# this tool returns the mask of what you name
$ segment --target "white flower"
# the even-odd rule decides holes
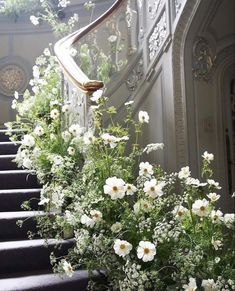
[[[215,257],[214,262],[215,260],[215,262],[217,265],[220,261],[221,260],[220,257]]]
[[[117,38],[117,36],[115,35],[111,35],[108,37],[108,41],[111,43],[112,43],[116,42]]]
[[[204,160],[205,160],[209,163],[214,160],[214,155],[211,153],[207,153],[209,152],[205,151],[202,156]]]
[[[132,184],[126,184],[125,188],[126,190],[126,195],[133,195],[137,190],[137,188]]]
[[[223,219],[223,213],[219,210],[212,210],[210,216],[212,220],[212,223],[220,223]]]
[[[74,147],[70,146],[69,146],[67,150],[68,154],[70,155],[74,155],[76,151]]]
[[[39,24],[39,18],[32,15],[31,17],[30,15],[30,20],[32,24],[36,26],[37,25]]]
[[[114,243],[114,246],[113,247],[116,254],[121,257],[124,257],[129,254],[132,249],[132,245],[128,242],[124,240],[116,239]]]
[[[207,182],[210,186],[213,186],[218,189],[221,189],[221,187],[220,187],[218,182],[216,182],[212,179],[208,179]]]
[[[116,138],[117,143],[118,142],[123,141],[128,141],[129,139],[129,137],[127,136],[122,136],[124,137],[120,137]]]
[[[33,168],[32,167],[32,161],[28,158],[24,158],[23,163],[23,167],[29,169]]]
[[[139,118],[139,122],[142,123],[149,123],[149,116],[147,112],[145,111],[139,111],[138,118]]]
[[[179,179],[185,179],[189,177],[191,173],[188,166],[184,167],[183,166],[178,174]]]
[[[33,75],[35,79],[39,79],[40,75],[40,71],[38,66],[34,65],[33,68]]]
[[[216,202],[220,197],[220,195],[218,195],[215,193],[210,193],[206,196],[210,199],[211,202]]]
[[[45,48],[43,53],[44,53],[45,56],[50,56],[51,54],[49,49],[47,48]]]
[[[145,262],[151,261],[153,260],[155,255],[156,255],[156,249],[154,244],[148,241],[140,241],[137,250],[137,257]]]
[[[116,137],[107,133],[105,133],[101,135],[101,137],[104,141],[104,144],[109,144],[111,148],[112,148],[116,147],[117,143],[117,141],[118,141]]]
[[[42,136],[44,134],[44,130],[42,126],[36,126],[34,130],[34,133],[38,136]]]
[[[28,134],[26,136],[25,134],[22,141],[22,145],[29,147],[33,147],[35,145],[35,141],[34,137]]]
[[[59,114],[60,115],[58,110],[57,109],[53,109],[52,111],[51,109],[50,116],[51,118],[55,120],[55,119],[59,118]]]
[[[144,176],[142,175],[148,176],[153,174],[153,167],[150,163],[149,165],[149,162],[141,162],[139,166],[139,175],[142,176]]]
[[[48,204],[50,201],[50,199],[48,198],[42,198],[38,204],[39,206],[42,205]]]
[[[153,208],[151,203],[148,200],[142,199],[138,200],[134,205],[134,210],[135,214],[139,214],[141,211],[142,213],[142,211],[147,213],[148,212]]]
[[[83,137],[84,144],[88,145],[90,144],[94,144],[94,143],[96,139],[92,132],[90,131],[89,131],[85,133]]]
[[[114,223],[111,227],[111,231],[114,233],[117,233],[121,231],[122,229],[122,224],[119,222]]]
[[[16,90],[14,93],[14,98],[18,100],[19,98],[19,94]]]
[[[92,101],[98,103],[99,99],[101,98],[103,94],[103,90],[99,89],[101,90],[98,90],[93,93],[91,98],[89,99]]]
[[[111,177],[107,179],[106,180],[106,185],[104,185],[104,193],[110,195],[111,199],[114,200],[123,198],[125,195],[125,182],[121,179],[116,178],[118,177]]]
[[[16,109],[17,105],[17,100],[15,99],[13,99],[11,106],[12,109]]]
[[[205,186],[208,184],[206,183],[199,183],[201,182],[197,179],[191,177],[187,177],[185,181],[186,185],[189,185],[195,187]]]
[[[144,184],[144,192],[151,197],[154,198],[162,196],[164,194],[162,190],[166,183],[165,182],[161,182],[157,184],[157,180],[155,179],[151,179],[153,180],[147,181]]]
[[[125,102],[124,105],[127,106],[131,105],[135,102],[133,101],[127,101],[129,102]]]
[[[59,101],[57,100],[51,100],[50,102],[50,106],[53,106],[60,105]],[[53,94],[57,94],[56,91],[57,93],[57,89],[55,88],[53,88],[52,91]]]
[[[87,226],[88,227],[92,228],[94,226],[95,222],[94,220],[85,214],[84,213],[81,217],[81,223]]]
[[[164,148],[164,144],[162,143],[150,143],[152,144],[148,144],[143,151],[144,152],[146,152],[148,154],[153,151],[155,151],[159,149],[163,149]]]
[[[68,210],[65,211],[65,216],[66,222],[72,226],[75,226],[77,222],[76,217]],[[60,188],[58,189],[55,191],[54,191],[53,195],[54,193],[54,199],[53,197],[54,203],[55,204],[57,204],[58,200],[58,198],[60,198],[61,189]]]
[[[82,132],[83,131],[81,126],[78,124],[73,124],[69,127],[69,131],[73,136],[77,137],[75,136],[80,136]]]
[[[233,228],[235,227],[235,213],[226,213],[224,216],[224,222],[227,227],[232,229]]]
[[[185,217],[185,214],[186,216],[189,210],[181,205],[177,206],[175,206],[174,210],[172,212],[176,217],[176,218],[181,220],[182,219]]]
[[[219,247],[220,249],[223,245],[221,240],[214,240],[213,236],[211,242],[216,251],[219,250]]]
[[[68,277],[72,277],[74,272],[72,267],[71,264],[66,261],[64,261],[63,265],[63,269]]]
[[[96,210],[91,210],[90,213],[91,216],[94,221],[98,221],[102,219],[102,213],[100,211]]]
[[[201,285],[204,289],[204,291],[219,291],[219,289],[213,279],[208,279],[206,280],[202,280],[202,284]]]
[[[197,200],[193,203],[192,208],[193,213],[194,213],[199,216],[202,217],[207,216],[209,212],[209,202],[205,199],[201,200]]]
[[[60,0],[58,4],[58,7],[66,8],[69,3],[70,5],[70,1],[64,0]]]
[[[64,131],[64,133],[63,131],[61,135],[64,141],[67,142],[71,139],[71,133],[68,131]]]
[[[196,282],[195,278],[189,278],[189,283],[190,284],[186,285],[187,284],[183,285],[184,290],[189,291],[195,291],[197,288]]]
[[[62,112],[65,113],[69,113],[70,109],[71,108],[69,104],[66,104],[62,106]]]

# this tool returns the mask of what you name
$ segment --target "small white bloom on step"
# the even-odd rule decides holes
[[[177,205],[179,206],[175,206],[174,210],[171,212],[175,215],[176,219],[182,220],[180,219],[182,219],[186,216],[189,210],[181,205]]]
[[[211,202],[216,202],[220,197],[220,195],[218,195],[215,193],[210,193],[206,196],[210,199]]]
[[[96,139],[92,132],[90,131],[89,131],[85,133],[83,137],[84,144],[88,145],[90,144],[94,144],[94,143]]]
[[[29,169],[33,168],[32,167],[32,161],[28,158],[24,158],[23,163],[23,167]]]
[[[72,124],[69,128],[69,132],[74,136],[76,137],[81,135],[83,130],[81,126],[78,124]]]
[[[137,188],[132,184],[126,184],[125,188],[126,190],[126,195],[133,195],[137,190]]]
[[[91,216],[94,221],[98,221],[102,219],[102,213],[100,211],[96,210],[91,210],[90,213]]]
[[[209,152],[205,151],[202,156],[204,160],[205,160],[209,163],[214,160],[214,155],[211,153],[207,153]]]
[[[34,133],[38,136],[42,136],[44,134],[44,130],[42,126],[36,126],[34,130]]]
[[[70,112],[70,108],[71,108],[69,104],[66,104],[62,106],[62,112],[65,113],[69,113]]]
[[[184,167],[183,166],[178,174],[179,179],[185,179],[189,177],[191,173],[188,166]]]
[[[36,26],[37,25],[39,24],[39,18],[35,16],[31,15],[30,18],[31,23]]]
[[[71,264],[66,261],[64,261],[63,265],[63,269],[68,277],[72,277],[74,272],[72,267]]]
[[[139,176],[144,176],[142,175],[148,176],[153,174],[153,166],[148,162],[141,162],[139,165]]]
[[[51,109],[50,116],[53,120],[54,118],[54,120],[59,118],[59,114],[60,115],[58,110],[57,109],[53,109],[52,111]]]
[[[84,213],[81,217],[81,223],[87,226],[88,227],[92,228],[94,226],[95,222],[94,220],[85,214]]]
[[[114,246],[113,247],[116,254],[121,257],[124,257],[129,254],[133,247],[131,246],[133,245],[128,242],[124,240],[116,239],[114,243]]]
[[[211,242],[213,246],[216,251],[220,249],[223,245],[221,240],[214,240],[213,236]]]
[[[223,221],[223,213],[219,210],[212,210],[210,216],[212,220],[212,223],[221,223],[219,222]]]
[[[32,147],[35,145],[35,141],[34,137],[28,134],[24,135],[22,142],[22,144],[23,146]]]
[[[121,231],[122,229],[122,224],[119,222],[114,223],[111,227],[111,231],[114,233],[117,233]]]
[[[111,177],[107,179],[106,180],[106,185],[103,186],[104,192],[106,194],[110,195],[111,199],[114,200],[123,198],[125,195],[125,182],[121,179],[116,178],[118,177]]]
[[[197,288],[197,286],[195,278],[189,278],[189,283],[184,285],[183,286],[184,290],[187,291],[195,291]]]
[[[76,151],[74,147],[70,146],[69,146],[67,150],[68,154],[70,155],[74,155]]]
[[[149,123],[149,116],[147,112],[145,111],[139,111],[138,118],[139,118],[139,122],[142,123]]]
[[[143,151],[144,152],[146,152],[148,154],[153,151],[160,150],[158,149],[162,149],[164,148],[164,144],[162,143],[150,143],[152,144],[148,144]]]
[[[202,284],[201,285],[204,289],[202,290],[207,291],[219,291],[219,289],[213,279],[209,279],[205,280],[202,280]]]
[[[154,244],[148,241],[140,241],[137,250],[137,257],[145,262],[151,261],[153,260],[155,255],[156,255],[156,248]]]
[[[205,199],[201,200],[197,200],[193,203],[192,208],[193,213],[194,213],[199,216],[202,217],[207,216],[209,212],[209,202]]]
[[[103,94],[103,90],[99,89],[101,90],[98,90],[93,93],[91,98],[89,99],[92,101],[98,103],[98,102],[102,96]]]

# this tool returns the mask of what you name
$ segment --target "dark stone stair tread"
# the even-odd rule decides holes
[[[0,155],[0,170],[13,170],[18,168],[16,162],[14,160],[16,156],[17,155]]]
[[[20,145],[21,145],[21,142],[17,142],[5,141],[1,141],[0,144],[0,153],[1,155],[10,154],[16,154]]]
[[[34,171],[25,170],[21,170],[17,169],[19,170],[1,170],[0,173],[0,189],[9,189],[15,188],[13,189],[31,188],[38,188],[39,186],[37,179],[37,178]]]

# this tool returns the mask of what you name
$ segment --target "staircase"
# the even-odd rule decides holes
[[[52,273],[49,257],[52,250],[54,252],[55,240],[50,239],[46,248],[43,239],[37,238],[29,240],[26,232],[36,230],[35,216],[40,216],[44,213],[38,210],[38,200],[40,196],[40,189],[35,175],[28,170],[18,169],[16,164],[12,160],[15,156],[19,144],[10,142],[8,138],[5,134],[6,130],[0,130],[0,291],[24,291],[28,290],[32,291],[36,290],[55,291],[81,291],[86,290],[88,279],[88,272],[84,270],[75,271],[72,278],[65,276],[62,277]],[[56,255],[60,256],[66,253],[67,249],[73,245],[73,239],[62,241],[60,249],[55,251]],[[31,207],[36,211],[25,211],[20,207],[24,201],[31,199]],[[26,220],[21,228],[15,223],[19,220]]]

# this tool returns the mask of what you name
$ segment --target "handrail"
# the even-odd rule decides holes
[[[60,40],[55,44],[54,49],[56,55],[66,75],[76,87],[84,92],[93,92],[103,87],[104,85],[102,81],[96,80],[90,80],[86,74],[81,70],[72,57],[69,52],[69,48],[75,43],[81,39],[85,35],[86,35],[90,32],[95,28],[100,25],[118,9],[125,0],[117,0],[108,10],[97,19],[90,24],[83,28],[65,37]]]

